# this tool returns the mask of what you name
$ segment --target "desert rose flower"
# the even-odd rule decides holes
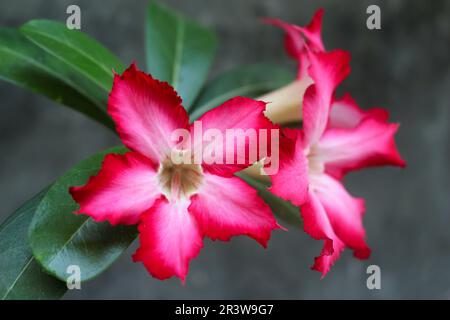
[[[387,112],[382,109],[373,109],[363,112],[348,95],[338,100],[333,99],[335,88],[349,73],[349,54],[341,49],[329,52],[308,52],[309,64],[308,73],[314,82],[304,93],[302,113],[303,123],[303,130],[287,129],[283,133],[292,139],[290,147],[280,154],[280,168],[278,174],[272,176],[272,184],[271,191],[281,197],[299,206],[304,225],[304,230],[315,239],[324,240],[324,246],[320,255],[316,259],[312,268],[325,275],[345,247],[351,248],[354,252],[355,257],[363,259],[370,257],[370,250],[365,241],[365,231],[362,224],[362,218],[364,211],[364,200],[353,197],[346,191],[340,180],[346,172],[374,165],[391,165],[402,166],[406,165],[398,153],[394,140],[394,135],[398,128],[398,124],[387,124]]]
[[[270,18],[265,21],[282,28],[285,32],[285,47],[288,54],[298,62],[297,79],[292,83],[260,98],[269,103],[265,114],[275,122],[282,123],[303,120],[303,130],[284,130],[284,135],[292,140],[281,150],[279,174],[272,176],[272,192],[300,206],[306,232],[315,238],[325,240],[325,245],[320,256],[316,258],[313,268],[325,275],[339,256],[340,252],[347,246],[354,250],[354,255],[359,258],[368,258],[370,250],[365,242],[365,233],[362,223],[362,215],[364,211],[363,199],[353,198],[345,189],[340,181],[348,171],[379,165],[405,166],[395,146],[394,135],[398,128],[398,124],[388,124],[388,112],[381,108],[373,108],[366,111],[360,109],[350,95],[346,93],[341,99],[334,96],[335,87],[349,74],[349,54],[341,50],[326,53],[321,36],[321,29],[323,10],[319,9],[308,26],[301,27]]]
[[[114,121],[121,140],[130,151],[124,155],[110,154],[105,157],[101,170],[83,186],[70,188],[70,193],[80,207],[76,214],[87,214],[96,221],[107,221],[113,224],[138,224],[140,245],[133,257],[134,261],[141,261],[155,278],[164,279],[177,275],[184,283],[190,260],[197,256],[203,245],[204,236],[225,241],[236,235],[247,235],[266,247],[272,231],[279,227],[268,206],[257,195],[257,191],[232,174],[251,164],[247,161],[239,165],[221,163],[215,164],[175,162],[172,155],[180,151],[178,143],[171,138],[173,132],[180,129],[191,133],[193,129],[179,96],[169,84],[159,81],[140,71],[133,64],[120,76],[116,74],[108,103],[108,111]],[[266,103],[237,96],[203,115],[199,120],[205,130],[210,128],[223,133],[228,129],[274,129],[273,125],[263,114]],[[228,151],[233,155],[238,149],[234,148]]]

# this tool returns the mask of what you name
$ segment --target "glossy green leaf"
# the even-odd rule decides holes
[[[218,76],[203,89],[190,112],[192,120],[196,120],[204,113],[221,104],[227,100],[236,96],[244,96],[253,98],[273,90],[277,89],[294,80],[294,74],[280,67],[268,64],[257,64],[255,65],[248,65],[235,68]]]
[[[237,175],[244,180],[250,185],[258,191],[259,196],[263,198],[266,203],[270,206],[274,214],[280,218],[287,223],[298,228],[302,227],[302,220],[301,220],[299,208],[295,206],[289,202],[278,197],[266,189],[271,185],[267,182],[257,180],[246,175],[241,173]]]
[[[128,247],[138,234],[135,226],[120,226],[112,227],[108,222],[100,223],[94,221],[86,215],[76,215],[71,213],[79,208],[68,192],[69,186],[76,186],[85,184],[90,176],[95,175],[100,168],[105,154],[110,153],[123,153],[127,149],[119,147],[102,152],[83,161],[58,179],[50,188],[39,203],[29,229],[29,243],[35,257],[48,272],[64,281],[68,276],[67,269],[71,264],[80,266],[82,281],[93,278],[102,272],[119,257],[122,252]]]
[[[28,228],[33,217],[36,209],[39,204],[48,190],[48,187],[36,196],[27,202],[20,208],[13,213],[0,227],[0,298],[4,300],[7,299],[59,299],[67,290],[65,283],[60,281],[44,272],[42,268],[35,260],[31,250],[28,245]]]
[[[188,110],[201,89],[213,60],[217,42],[214,33],[194,22],[185,18],[177,13],[155,2],[151,2],[148,8],[146,31],[146,55],[148,72],[154,77],[160,80],[169,82],[175,88],[182,98],[184,107]]]
[[[83,83],[83,78],[77,72],[68,69],[59,61],[31,42],[16,29],[4,28],[0,28],[0,78],[12,83],[23,87],[40,94],[44,95],[57,102],[70,107],[112,128],[113,128],[113,123],[99,102],[85,94],[80,84]]]
[[[108,95],[112,87],[113,79],[113,70],[121,74],[124,69],[124,67],[118,58],[113,55],[110,51],[93,39],[81,31],[68,29],[64,24],[58,22],[46,20],[33,20],[23,25],[20,29],[23,34],[29,39],[63,64],[67,70],[71,71],[78,76],[74,80],[84,93],[98,102],[103,109],[106,110]]]

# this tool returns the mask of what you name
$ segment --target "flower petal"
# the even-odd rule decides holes
[[[311,21],[307,26],[303,27],[297,27],[303,34],[308,41],[309,48],[317,52],[325,51],[323,43],[321,34],[322,30],[322,22],[324,11],[323,7],[316,11]]]
[[[271,24],[284,30],[286,34],[285,37],[285,48],[288,55],[294,59],[299,59],[304,53],[305,47],[304,49],[305,41],[301,32],[295,25],[287,23],[279,19],[266,18],[264,21],[266,23]]]
[[[301,131],[298,130],[283,128],[283,137],[280,143],[280,165],[278,173],[271,176],[272,185],[269,190],[276,195],[284,199],[292,202],[293,204],[298,206],[303,204],[307,200],[308,194],[308,187],[309,183],[308,178],[308,163],[303,151],[303,141]]]
[[[306,75],[306,71],[309,64],[309,60],[305,51],[305,40],[300,30],[296,26],[282,21],[278,19],[265,19],[264,21],[275,26],[283,29],[286,34],[284,40],[285,49],[288,55],[292,58],[296,60],[298,65],[297,78],[300,79]]]
[[[339,179],[349,171],[371,166],[388,165],[393,165],[403,167],[405,166],[405,162],[401,157],[397,149],[394,139],[394,135],[398,129],[399,125],[380,122],[371,118],[367,118],[360,123],[355,129],[341,128],[332,128],[327,130],[317,145],[315,152],[320,159],[325,162],[326,171]]]
[[[350,70],[349,64],[350,56],[347,52],[340,50],[336,50],[329,52],[310,53],[311,64],[309,68],[309,74],[315,83],[306,90],[303,102],[303,125],[305,133],[305,141],[308,146],[315,144],[319,140],[327,126],[332,99],[336,86],[349,74]]]
[[[324,51],[324,48],[321,36],[323,9],[319,9],[315,14],[311,22],[306,27],[302,27],[287,23],[284,22],[278,19],[265,19],[265,22],[281,28],[286,32],[285,39],[285,47],[287,54],[297,61],[298,65],[298,71],[297,78],[300,79],[307,76],[307,69],[309,65],[309,58],[306,49],[307,45],[311,51],[317,52]]]
[[[334,231],[327,214],[323,206],[318,198],[313,191],[309,190],[308,199],[303,206],[302,204],[300,212],[303,220],[305,232],[315,239],[318,240],[324,240],[324,246],[319,257],[315,257],[315,262],[311,269],[321,272],[323,277],[327,274],[331,267],[338,258],[345,247],[344,243],[338,238]]]
[[[115,75],[113,87],[108,102],[108,112],[116,123],[116,129],[121,139],[126,146],[131,149],[145,155],[157,163],[168,154],[177,141],[171,141],[171,134],[175,129],[188,128],[188,116],[181,104],[181,99],[168,83],[159,81],[140,71],[132,64],[121,76]]]
[[[353,128],[357,126],[361,121],[367,118],[371,118],[382,122],[386,122],[389,117],[387,110],[380,108],[372,108],[366,111],[361,109],[350,95],[347,92],[343,97],[339,99],[335,99],[331,106],[329,124],[329,128]]]
[[[73,198],[81,207],[75,214],[87,214],[96,221],[109,221],[112,225],[121,224],[133,224],[137,223],[141,214],[152,206],[154,202],[159,196],[160,192],[156,180],[156,173],[150,160],[134,152],[129,152],[124,155],[112,154],[106,155],[103,162],[102,167],[97,175],[90,178],[86,185],[78,187],[71,187],[70,192]]]
[[[362,222],[363,214],[365,210],[364,200],[359,198],[354,198],[348,193],[340,182],[325,174],[322,174],[316,177],[314,175],[311,179],[311,187],[324,209],[335,233],[344,244],[354,250],[355,257],[362,259],[367,259],[370,255],[370,250],[365,241],[365,231]]]
[[[324,277],[339,256],[341,251],[347,246],[354,250],[354,256],[360,259],[367,259],[371,252],[365,241],[365,231],[362,224],[362,220],[364,209],[364,202],[362,199],[354,198],[347,192],[340,182],[325,174],[312,174],[310,177],[310,185],[309,196],[307,202],[301,206],[301,214],[303,219],[305,231],[314,238],[325,241],[323,249],[320,256],[315,259],[315,263],[313,269],[321,272]]]
[[[200,231],[194,218],[188,211],[190,201],[185,199],[174,202],[169,202],[163,197],[156,201],[154,206],[143,215],[138,228],[139,233],[140,246],[132,257],[135,262],[142,261],[151,275],[161,280],[176,276],[184,282],[189,268],[189,262],[197,256],[203,246],[202,237]]]
[[[192,203],[189,210],[195,217],[204,235],[209,237],[214,240],[219,239],[227,242],[231,237],[239,235],[246,235],[251,237],[266,248],[272,230],[279,228],[279,227],[268,206],[257,194],[257,191],[240,179],[236,177],[223,177],[210,174],[205,174],[204,179],[204,184],[197,194],[191,198]]]
[[[221,105],[207,112],[198,119],[191,127],[191,134],[194,138],[194,141],[197,141],[196,126],[201,124],[203,136],[209,130],[213,130],[219,133],[222,138],[213,141],[213,143],[207,143],[203,142],[203,153],[207,149],[209,145],[214,145],[214,148],[222,150],[222,155],[216,155],[216,161],[211,164],[202,162],[203,169],[208,172],[228,176],[251,165],[255,162],[261,159],[261,155],[268,153],[265,147],[270,151],[271,134],[271,130],[278,130],[278,127],[271,122],[264,114],[266,103],[264,102],[242,97],[235,97],[225,102]],[[238,134],[243,132],[242,139],[232,136],[229,142],[227,138],[227,133],[233,131]],[[268,145],[264,144],[264,149],[259,147],[259,142],[261,137],[265,137]],[[259,129],[267,129],[265,134]],[[194,146],[198,146],[197,142],[194,142]],[[245,136],[248,132],[249,136]]]

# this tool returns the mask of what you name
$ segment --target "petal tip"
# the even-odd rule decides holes
[[[367,247],[367,248],[362,249],[358,250],[355,250],[353,254],[355,258],[362,260],[367,260],[371,255],[371,249]]]

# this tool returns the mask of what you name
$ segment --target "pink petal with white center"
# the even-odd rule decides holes
[[[221,105],[207,112],[198,119],[195,124],[191,125],[191,135],[194,139],[193,146],[198,148],[197,137],[195,130],[196,125],[201,124],[203,134],[210,129],[214,130],[220,133],[223,139],[215,140],[215,148],[220,148],[222,151],[222,155],[217,157],[216,161],[212,164],[202,163],[203,169],[208,172],[228,176],[251,165],[255,162],[261,159],[260,154],[259,142],[262,135],[259,129],[266,129],[266,144],[268,151],[264,149],[270,157],[271,144],[271,130],[278,130],[278,126],[274,125],[264,114],[266,103],[248,98],[242,97],[235,97],[225,102]],[[239,132],[250,135],[241,139],[235,138],[226,139],[227,130],[235,130],[234,132],[238,134]],[[203,151],[205,151],[211,143],[203,142]]]
[[[377,120],[381,122],[386,122],[389,117],[387,110],[380,108],[373,108],[366,110],[362,110],[347,92],[343,97],[339,99],[335,99],[331,106],[329,124],[329,128],[353,128],[360,124],[361,121],[367,118],[371,118]]]
[[[189,267],[189,262],[197,256],[203,246],[202,236],[194,217],[188,212],[189,200],[181,199],[176,202],[169,202],[163,197],[156,201],[154,206],[143,215],[138,228],[140,245],[133,257],[134,262],[140,261],[143,262],[146,268],[152,276],[162,280],[175,276],[181,279],[184,284]]]
[[[74,213],[78,214],[87,214],[96,221],[109,221],[112,225],[121,224],[136,224],[139,220],[140,215],[151,207],[160,194],[159,188],[157,184],[156,173],[150,160],[137,153],[129,152],[124,155],[112,154],[106,155],[101,168],[97,175],[90,178],[86,185],[78,187],[71,187],[70,192],[73,198],[80,206],[79,210]]]
[[[131,149],[145,155],[156,163],[163,159],[178,141],[171,141],[171,135],[174,130],[180,128],[188,128],[188,116],[181,104],[181,99],[168,83],[159,81],[140,71],[132,64],[121,76],[115,75],[113,87],[108,100],[108,112],[114,120],[118,134],[125,145]]]
[[[342,128],[332,128],[327,130],[316,147],[315,151],[318,157],[324,162],[326,171],[339,179],[349,171],[371,166],[392,165],[404,167],[406,162],[401,158],[395,143],[394,136],[399,126],[398,124],[390,124],[367,118],[360,123],[357,127],[352,129]]]
[[[338,258],[345,247],[344,243],[337,236],[334,231],[328,216],[323,206],[318,198],[312,190],[310,189],[307,202],[301,206],[301,210],[300,210],[303,221],[304,229],[310,236],[317,240],[324,240],[324,246],[319,257],[315,257],[315,262],[311,269],[321,272],[323,277],[327,274],[331,267]]]
[[[308,194],[308,162],[304,154],[303,145],[302,132],[299,130],[283,128],[283,134],[284,136],[281,141],[280,156],[280,165],[278,173],[271,176],[272,185],[269,190],[276,195],[284,199],[292,202],[293,204],[298,206],[303,204],[307,200]]]
[[[311,185],[315,195],[322,205],[325,211],[335,233],[344,244],[354,250],[355,257],[362,259],[367,259],[370,255],[370,250],[365,241],[365,231],[362,222],[363,215],[365,208],[363,199],[353,197],[348,193],[340,182],[325,174],[311,177]]]
[[[224,241],[228,241],[231,237],[241,235],[246,235],[256,240],[266,248],[272,230],[280,228],[273,216],[270,209],[258,195],[256,190],[240,179],[236,177],[223,177],[205,173],[203,185],[196,195],[192,196],[189,210],[195,217],[204,235],[209,237],[214,240],[218,239]]]
[[[310,146],[314,144],[319,140],[327,126],[330,108],[335,89],[340,82],[349,74],[350,70],[349,64],[350,56],[347,52],[340,50],[336,50],[329,52],[309,53],[311,63],[309,70],[309,74],[315,83],[307,89],[304,96],[303,105],[303,126],[305,134],[305,141],[306,145]]]

